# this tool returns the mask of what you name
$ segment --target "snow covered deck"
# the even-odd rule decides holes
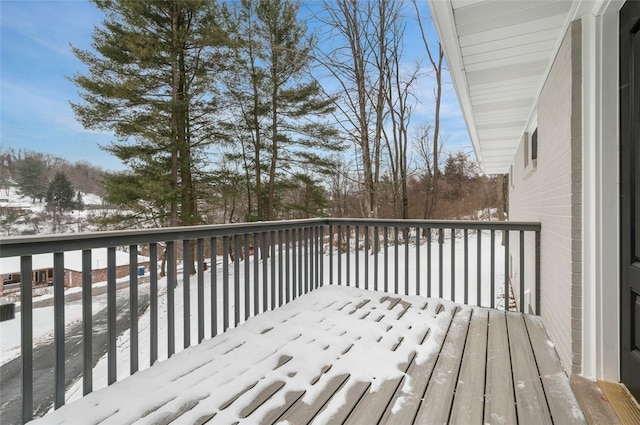
[[[448,301],[412,296],[400,296],[338,286],[324,286],[275,310],[258,315],[240,326],[101,390],[96,391],[33,422],[50,424],[75,423],[81,418],[83,423],[119,424],[126,423],[152,424],[164,423],[255,424],[358,423],[362,424],[501,423],[515,424],[586,423],[540,318],[521,314],[460,305]]]

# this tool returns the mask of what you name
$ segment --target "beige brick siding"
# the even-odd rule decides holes
[[[546,327],[566,369],[574,373],[581,372],[581,331],[582,278],[581,269],[582,254],[581,245],[582,186],[581,115],[581,23],[577,20],[569,28],[541,93],[537,107],[538,157],[536,168],[524,167],[524,147],[522,142],[514,158],[510,195],[509,216],[512,221],[530,220],[541,222],[541,311]],[[512,282],[516,287],[520,274],[518,246],[516,236],[511,247],[512,263]],[[525,265],[525,276],[529,286],[534,276],[533,263],[529,261]],[[533,253],[533,239],[527,238],[525,251]]]

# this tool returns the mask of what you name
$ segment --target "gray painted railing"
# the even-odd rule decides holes
[[[532,258],[535,313],[540,311],[539,289],[540,223],[401,220],[334,219],[302,220],[44,236],[7,238],[0,240],[0,257],[20,257],[21,276],[33,276],[32,255],[53,252],[54,281],[55,409],[65,404],[65,353],[64,252],[82,250],[83,395],[93,391],[92,335],[93,331],[91,249],[107,248],[107,379],[109,386],[117,380],[116,283],[116,248],[125,246],[129,253],[129,284],[130,374],[139,370],[138,314],[138,250],[143,247],[148,250],[150,305],[149,365],[158,361],[159,247],[164,247],[166,256],[167,358],[176,352],[176,308],[182,311],[184,349],[191,345],[192,315],[197,325],[197,344],[203,340],[240,323],[252,316],[278,307],[324,284],[345,285],[400,294],[433,296],[489,307],[497,307],[497,289],[502,288],[505,309],[510,306],[511,288],[515,284],[520,298],[515,303],[523,310],[525,301],[525,258]],[[31,279],[21,279],[22,421],[27,422],[33,418],[33,304]],[[517,233],[519,242],[519,282],[509,281],[511,257],[510,236]],[[191,264],[195,264],[196,312],[191,313]],[[183,306],[176,306],[175,288],[182,283]],[[532,235],[533,251],[525,255],[525,233]],[[210,281],[205,285],[207,252],[211,259]],[[496,266],[501,260],[503,274],[499,280]],[[178,263],[183,263],[182,278],[178,279]],[[215,255],[223,258],[219,265]],[[205,287],[210,294],[205,300]]]

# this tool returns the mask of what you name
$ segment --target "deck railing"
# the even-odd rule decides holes
[[[123,284],[116,276],[116,249],[129,251],[128,298],[129,374],[136,373],[140,367],[140,353],[145,352],[151,365],[205,339],[236,326],[250,317],[278,307],[301,295],[326,284],[342,285],[401,294],[446,298],[454,301],[492,307],[525,309],[525,292],[535,297],[527,303],[538,314],[540,310],[539,289],[540,223],[402,220],[317,219],[142,230],[8,238],[0,239],[0,257],[20,257],[21,286],[20,297],[22,384],[22,422],[33,419],[34,402],[33,373],[33,306],[32,289],[33,255],[49,253],[53,256],[54,360],[54,408],[65,404],[65,345],[64,252],[82,251],[82,394],[94,391],[93,312],[92,249],[107,248],[107,350],[107,385],[117,381],[117,284]],[[139,277],[138,257],[141,252],[148,256],[149,306],[138,306]],[[148,316],[148,346],[140,347],[139,317],[141,308]],[[161,259],[167,276],[160,277]],[[515,260],[518,280],[512,281]],[[164,335],[158,330],[166,326]],[[160,301],[164,310],[159,314]],[[533,270],[531,277],[525,270]]]

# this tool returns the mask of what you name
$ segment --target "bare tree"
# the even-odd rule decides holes
[[[437,52],[437,57],[432,52],[432,47],[427,39],[418,6],[416,0],[413,0],[415,11],[423,43],[427,53],[428,58],[434,73],[436,81],[436,86],[434,90],[435,102],[434,124],[433,131],[433,174],[432,191],[433,201],[430,207],[427,211],[427,218],[432,218],[435,211],[435,204],[438,194],[439,162],[438,151],[440,140],[440,110],[442,94],[442,75],[444,54],[440,43],[438,41]]]

